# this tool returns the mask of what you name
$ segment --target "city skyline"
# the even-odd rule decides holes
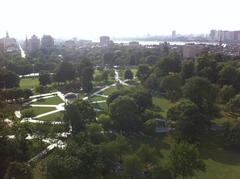
[[[65,0],[58,1],[54,0],[50,1],[44,0],[24,0],[20,1],[12,0],[4,0],[0,3],[3,8],[0,13],[0,19],[1,25],[0,32],[0,36],[4,36],[7,30],[10,35],[20,39],[25,39],[26,35],[30,38],[34,34],[40,37],[45,34],[49,34],[56,38],[61,38],[65,39],[75,37],[86,39],[96,40],[100,35],[108,35],[111,37],[131,37],[151,35],[171,35],[172,30],[176,30],[177,34],[208,34],[211,29],[228,30],[239,30],[240,26],[237,22],[240,15],[238,8],[238,4],[237,0],[230,0],[226,3],[220,2],[215,0],[211,1],[204,0],[198,1],[183,0],[180,2],[176,0],[165,1],[149,0],[138,1],[134,0],[130,1],[124,0],[120,1],[114,0],[105,0],[101,1],[91,0],[87,1]]]

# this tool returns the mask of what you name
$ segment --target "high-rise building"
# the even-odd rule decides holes
[[[172,39],[175,39],[176,37],[176,31],[174,29],[172,32]]]
[[[211,41],[212,40],[217,40],[215,39],[217,34],[217,30],[211,30],[209,36]]]
[[[100,39],[100,45],[103,46],[107,46],[111,43],[110,38],[109,36],[101,36]]]
[[[41,48],[46,49],[50,49],[54,47],[54,38],[53,40],[52,36],[48,35],[43,35],[43,37],[41,39]]]
[[[15,38],[10,38],[8,32],[6,32],[6,37],[5,37],[1,39],[0,40],[0,44],[1,48],[7,52],[14,52],[19,50],[17,42]]]
[[[31,39],[28,40],[28,47],[27,48],[29,52],[33,52],[39,49],[40,49],[40,39],[35,35],[34,34],[31,38]]]

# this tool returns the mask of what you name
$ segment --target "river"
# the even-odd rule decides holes
[[[191,43],[198,44],[205,44],[212,45],[216,45],[219,43],[211,42],[199,42],[191,41],[193,42],[177,41],[167,41],[170,45],[183,45]],[[156,45],[163,44],[165,41],[136,41],[139,42],[140,45]],[[121,44],[119,43],[128,44],[130,42],[131,42],[133,41],[121,40],[115,40],[114,43]]]

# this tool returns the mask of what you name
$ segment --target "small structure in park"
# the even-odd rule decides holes
[[[66,103],[71,104],[78,99],[78,95],[74,93],[71,92],[64,95],[64,96],[66,100]]]
[[[158,124],[155,130],[156,133],[166,133],[170,131],[172,129],[168,127],[167,128],[167,124],[166,120],[162,119],[157,119],[159,118],[155,119],[158,123]]]

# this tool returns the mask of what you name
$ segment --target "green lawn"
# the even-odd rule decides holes
[[[46,107],[48,108],[43,107],[45,108],[41,107],[27,107],[23,108],[24,109],[20,112],[23,113],[25,112],[23,111],[29,110],[33,110],[35,116],[48,112],[55,110],[56,110],[56,108],[52,108]]]
[[[174,107],[174,103],[173,103],[167,99],[163,97],[159,96],[154,96],[153,99],[153,104],[158,107],[160,107],[161,111],[160,113],[163,117],[167,117],[166,116],[168,109],[172,107],[173,105]]]
[[[29,88],[30,89],[38,86],[39,85],[39,81],[38,78],[22,78],[20,81],[20,88],[24,89],[28,89]]]
[[[105,111],[109,110],[108,109],[108,107],[106,103],[94,103],[96,104],[91,104],[95,107],[93,108],[99,109]]]
[[[131,70],[133,74],[134,78],[136,76],[137,72],[137,68],[133,67],[132,69],[131,67]]]
[[[100,101],[107,100],[107,98],[106,97],[98,96],[92,96],[90,99],[90,101]]]
[[[222,147],[216,142],[220,140],[214,134],[210,134],[207,139],[206,143],[204,143],[200,150],[200,155],[206,165],[206,172],[198,172],[195,178],[196,179],[235,179],[240,178],[240,152],[238,151],[227,150]],[[169,153],[170,149],[171,138],[160,135],[153,138],[146,136],[139,136],[131,137],[129,142],[134,150],[137,150],[141,144],[148,144],[153,147],[160,152],[159,157],[160,155],[160,162],[163,166],[166,162],[166,159]],[[163,179],[170,179],[169,176],[164,176]]]
[[[111,87],[102,92],[101,94],[105,95],[109,95],[112,94],[112,93],[117,91],[120,90],[130,89],[130,87],[124,86],[123,86],[119,88],[118,89],[115,85],[115,87]]]
[[[61,103],[64,103],[58,96],[54,96],[54,97],[43,99],[41,99],[33,103],[34,104],[50,105],[57,105]]]
[[[56,113],[52,113],[54,114],[48,115],[37,119],[44,121],[62,121],[63,119],[64,113],[62,112],[58,112]]]

